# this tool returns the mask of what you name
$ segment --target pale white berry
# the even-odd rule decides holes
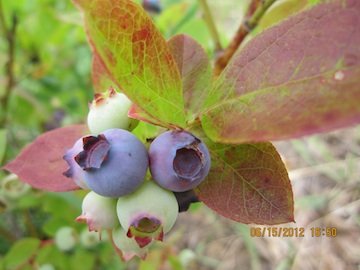
[[[101,196],[92,191],[85,196],[82,205],[82,214],[76,218],[76,221],[81,222],[83,221],[87,223],[89,231],[96,231],[101,232],[101,230],[111,229],[115,228],[119,224],[116,213],[116,199]]]
[[[95,247],[100,241],[99,234],[95,232],[90,231],[86,229],[85,229],[81,232],[80,237],[80,243],[81,243],[83,247],[90,249]]]
[[[117,203],[117,214],[122,228],[127,232],[127,236],[135,239],[139,246],[140,247],[144,247],[150,244],[155,240],[163,241],[163,237],[174,225],[178,215],[178,204],[175,195],[171,192],[160,187],[152,181],[145,181],[145,183],[133,193],[120,197]]]
[[[72,250],[77,242],[78,238],[77,232],[71,227],[68,227],[66,226],[61,228],[56,232],[54,240],[56,246],[62,251],[68,251]]]
[[[100,134],[106,130],[116,128],[128,130],[131,130],[136,127],[138,121],[134,119],[128,118],[128,112],[132,104],[132,103],[127,97],[127,96],[121,93],[117,93],[112,87],[109,91],[103,94],[96,94],[94,99],[90,106],[90,108],[87,119],[87,123],[91,133],[96,134]]]

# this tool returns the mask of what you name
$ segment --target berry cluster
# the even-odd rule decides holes
[[[92,134],[81,138],[65,153],[64,157],[70,168],[63,174],[72,178],[79,187],[92,190],[84,197],[82,208],[82,214],[75,220],[87,222],[90,231],[111,230],[116,246],[121,250],[125,259],[129,259],[135,255],[144,257],[149,246],[156,240],[162,240],[164,235],[172,228],[177,218],[179,207],[174,192],[183,192],[191,190],[204,180],[210,169],[210,156],[206,145],[200,140],[190,133],[185,131],[167,131],[159,135],[151,144],[148,151],[142,142],[129,131],[135,128],[138,122],[126,116],[131,104],[125,95],[110,89],[106,94],[96,94],[88,115],[88,126]],[[151,176],[145,179],[149,167]]]

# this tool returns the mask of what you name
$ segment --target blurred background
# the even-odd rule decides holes
[[[143,261],[136,259],[126,264],[120,261],[105,236],[99,242],[97,235],[89,233],[85,225],[73,222],[81,211],[81,202],[84,192],[60,193],[43,193],[22,183],[13,175],[0,170],[0,269],[139,269],[143,270],[174,269],[220,269],[224,270],[239,269],[360,269],[360,126],[324,134],[275,143],[288,168],[294,191],[296,224],[278,225],[284,227],[305,227],[305,238],[290,237],[286,238],[252,237],[249,231],[256,226],[239,224],[221,217],[200,203],[193,204],[188,212],[181,213],[176,225],[164,242],[153,247],[147,259]],[[84,32],[80,15],[70,0],[0,0],[0,160],[1,166],[14,158],[24,146],[45,131],[70,124],[84,122],[93,93],[90,76],[91,54]],[[167,38],[179,33],[186,33],[201,43],[213,60],[216,55],[214,41],[202,13],[201,1],[187,0],[161,0],[159,9],[155,1],[148,1],[147,8],[161,32]],[[219,33],[222,47],[228,44],[242,20],[249,1],[207,0]],[[313,0],[287,0],[279,7],[267,12],[254,34],[289,15],[317,2]],[[311,236],[311,227],[336,228],[336,236]]]

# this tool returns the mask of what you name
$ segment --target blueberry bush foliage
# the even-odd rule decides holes
[[[92,79],[94,92],[100,94],[112,87],[125,94],[133,103],[128,113],[131,118],[139,119],[140,123],[132,132],[146,144],[165,130],[184,131],[192,133],[207,145],[211,158],[211,168],[205,180],[193,190],[200,201],[221,215],[237,222],[249,224],[281,224],[295,221],[292,189],[286,168],[277,151],[270,141],[288,139],[331,130],[360,123],[360,109],[358,102],[360,95],[360,2],[354,0],[302,1],[291,11],[294,15],[287,17],[288,13],[278,9],[273,9],[273,17],[269,17],[250,33],[222,69],[215,62],[215,68],[205,49],[193,38],[184,34],[177,34],[166,40],[149,15],[141,6],[131,0],[73,0],[83,16],[85,30],[92,52]],[[65,151],[71,147],[77,139],[89,133],[85,125],[70,125],[46,132],[29,145],[12,161],[5,165],[5,169],[17,175],[23,181],[38,189],[55,192],[71,191],[79,188],[71,179],[64,176],[67,166],[63,158]],[[251,24],[249,19],[247,27],[252,30]]]

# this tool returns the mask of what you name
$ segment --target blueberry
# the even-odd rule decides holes
[[[179,212],[183,212],[187,211],[192,203],[200,202],[199,201],[199,199],[193,190],[188,190],[190,191],[178,192],[174,192],[174,194],[176,198],[179,205]]]
[[[145,10],[151,13],[157,14],[161,13],[162,10],[161,5],[159,0],[143,0],[142,5]]]
[[[106,93],[102,94],[96,94],[94,99],[90,106],[90,108],[87,119],[88,126],[91,132],[95,134],[99,134],[107,129],[116,128],[130,130],[134,129],[138,125],[138,120],[132,119],[128,117],[128,112],[132,104],[132,103],[125,95],[121,93],[117,93],[112,87]]]
[[[119,197],[130,193],[134,191],[143,183],[148,166],[148,155],[145,146],[131,133],[125,130],[117,129],[110,129],[97,136],[88,136],[83,138],[83,151],[76,156],[75,160],[84,171],[84,179],[89,188],[100,195],[108,197]]]
[[[71,149],[67,150],[63,158],[67,163],[69,167],[67,171],[63,173],[66,176],[73,179],[73,180],[77,185],[83,189],[89,189],[84,179],[84,173],[83,169],[79,166],[75,160],[75,156],[77,156],[82,150],[83,152],[83,139],[81,138],[77,140]]]
[[[192,189],[205,179],[209,171],[211,163],[209,151],[203,142],[190,133],[183,131],[167,131],[158,136],[151,144],[149,150],[150,164],[150,168],[153,179],[161,186],[167,189],[177,192],[186,191]]]
[[[117,204],[117,214],[122,228],[126,231],[129,238],[134,238],[138,245],[138,246],[142,248],[151,244],[154,240],[158,240],[162,241],[164,235],[173,227],[178,215],[178,205],[174,194],[171,192],[162,188],[152,181],[146,181],[140,188],[133,193],[119,198]]]

